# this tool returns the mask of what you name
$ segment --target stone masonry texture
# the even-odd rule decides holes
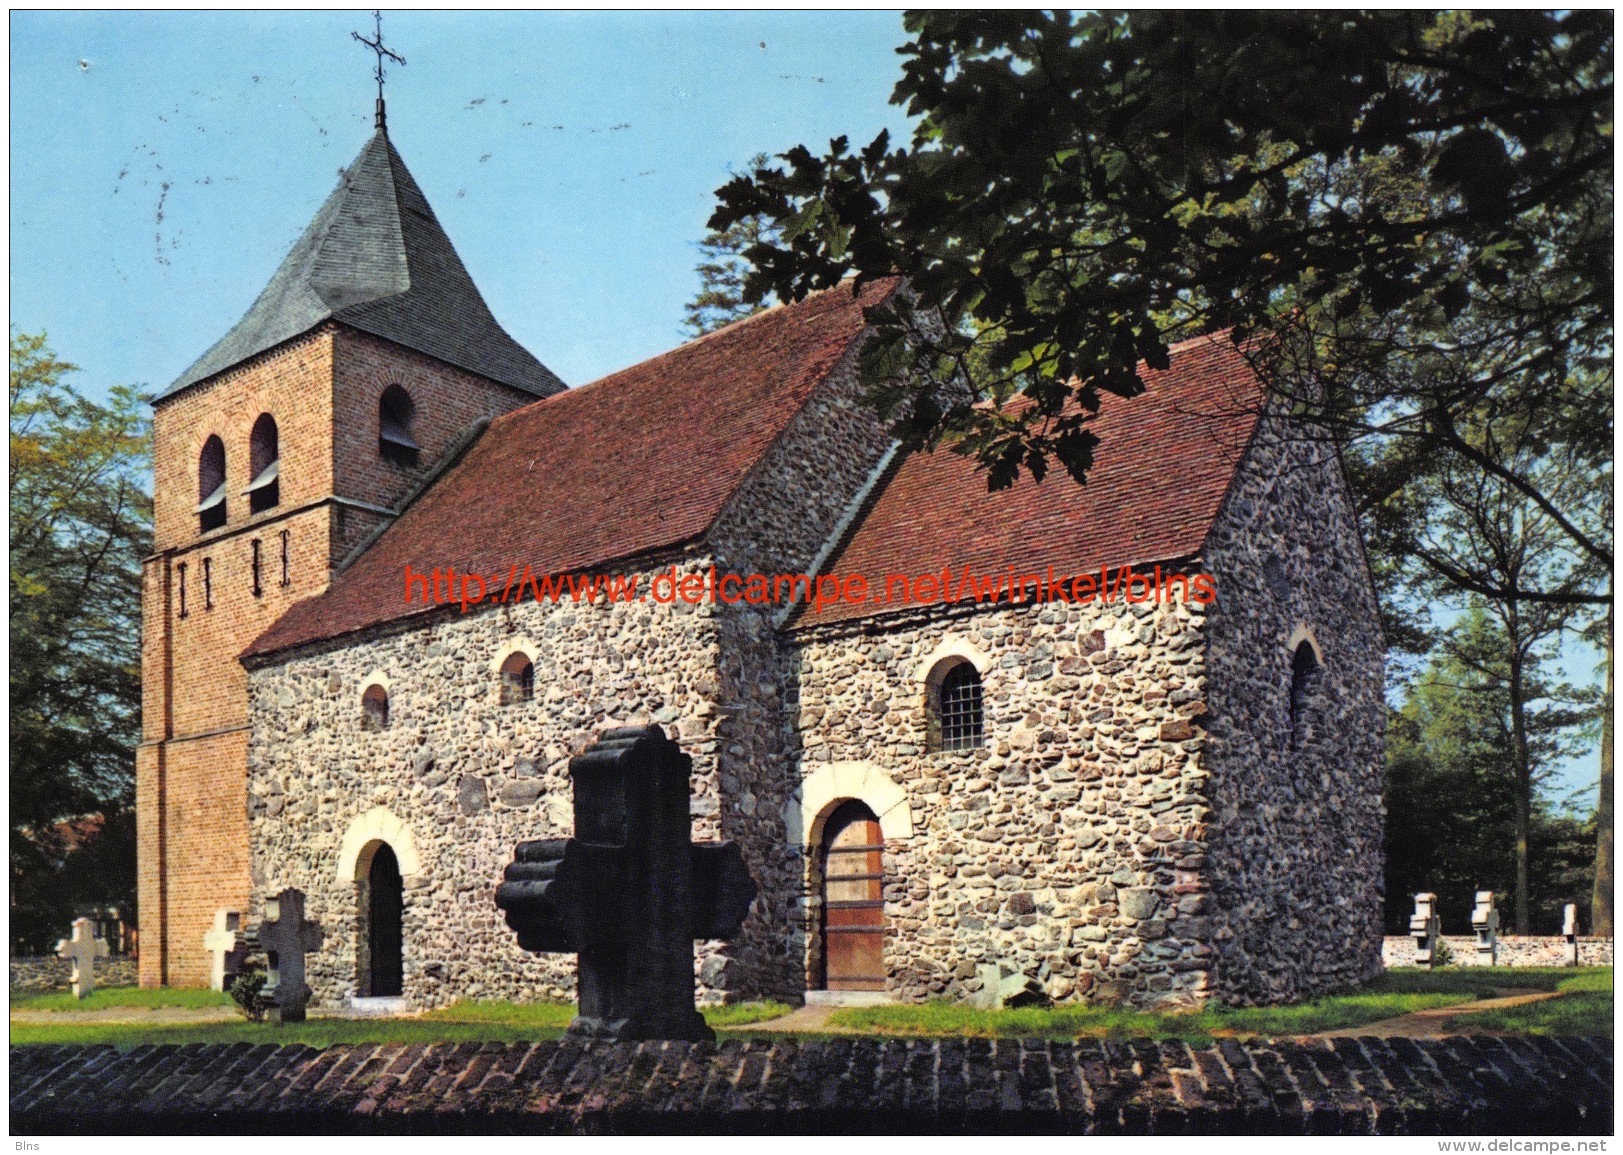
[[[138,880],[142,926],[141,982],[145,985],[206,985],[209,963],[200,943],[218,908],[245,909],[250,889],[246,802],[247,676],[236,656],[294,603],[326,589],[335,565],[381,521],[369,506],[392,508],[476,420],[530,401],[530,396],[364,334],[330,323],[161,400],[154,410],[154,549],[143,570],[143,742],[137,754]],[[406,386],[416,404],[413,432],[422,449],[415,467],[383,460],[377,451],[378,397],[391,383]],[[279,502],[274,508],[249,514],[249,434],[262,412],[271,414],[279,427]],[[227,520],[223,527],[198,533],[199,453],[209,435],[221,436],[226,452]],[[260,561],[259,591],[254,590],[252,566],[256,542]]]
[[[182,1133],[467,1134],[831,1133],[1428,1135],[1607,1135],[1613,1130],[1613,1059],[1610,1040],[1464,1037],[1431,1040],[1375,1039],[1222,1042],[1201,1048],[1174,1041],[1047,1042],[994,1040],[727,1041],[721,1044],[564,1042],[307,1047],[241,1044],[137,1047],[12,1047],[9,1088],[12,1134]]]
[[[405,875],[405,998],[416,1007],[467,997],[570,997],[574,960],[521,953],[492,903],[492,891],[517,841],[571,832],[567,762],[608,726],[660,723],[693,755],[693,837],[737,840],[762,893],[737,942],[700,944],[697,963],[701,999],[795,998],[818,983],[821,964],[817,813],[788,821],[803,788],[831,766],[859,764],[904,793],[912,833],[885,845],[886,989],[897,1000],[973,997],[988,963],[1026,975],[1051,998],[1166,1006],[1283,1001],[1370,978],[1380,968],[1380,730],[1382,649],[1373,596],[1337,463],[1277,423],[1258,430],[1210,536],[1210,553],[1179,568],[1216,575],[1217,601],[935,607],[798,629],[749,606],[515,604],[443,611],[250,660],[249,811],[253,908],[286,885],[304,889],[329,938],[309,971],[318,1006],[365,994],[365,849],[340,862],[346,833],[380,808],[408,832],[421,867]],[[852,368],[832,374],[728,504],[702,543],[634,566],[644,587],[663,570],[794,571],[806,566],[883,454],[884,442],[857,409]],[[928,748],[928,662],[945,644],[982,664],[986,742],[974,751],[943,753]],[[1294,736],[1288,721],[1292,641],[1305,629],[1324,656]],[[497,666],[514,649],[535,663],[535,700],[502,705]],[[374,681],[389,689],[389,728],[362,729],[360,695]]]

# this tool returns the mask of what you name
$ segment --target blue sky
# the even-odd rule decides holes
[[[569,384],[582,383],[678,344],[683,305],[697,289],[696,249],[719,186],[753,154],[847,133],[864,143],[882,127],[905,132],[906,118],[887,101],[898,72],[901,17],[896,12],[385,12],[385,41],[409,62],[391,70],[387,89],[390,134],[502,324]],[[351,30],[372,31],[370,12],[14,12],[11,17],[11,324],[24,331],[47,330],[57,351],[83,368],[80,385],[94,392],[116,381],[164,387],[241,316],[372,131],[372,53],[350,39]]]
[[[887,101],[899,71],[900,12],[386,12],[385,41],[409,62],[389,72],[389,132],[501,323],[566,382],[578,385],[680,343],[682,307],[699,286],[693,270],[716,188],[753,155],[845,134],[864,144],[881,128],[905,135],[907,119]],[[77,383],[93,395],[118,382],[163,389],[242,315],[373,130],[372,55],[349,36],[372,28],[368,12],[32,12],[11,13],[11,325],[25,332],[48,331],[55,350],[84,369]],[[1556,794],[1595,782],[1597,753],[1561,768]],[[1593,681],[1594,654],[1570,645],[1565,655],[1572,680]]]

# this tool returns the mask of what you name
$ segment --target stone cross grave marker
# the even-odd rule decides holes
[[[110,952],[106,942],[94,935],[94,925],[90,919],[82,917],[74,920],[71,926],[71,938],[57,941],[56,952],[59,957],[70,961],[72,965],[71,980],[72,991],[76,998],[87,998],[95,989],[94,963],[96,959],[109,957]]]
[[[1500,923],[1499,913],[1496,908],[1494,894],[1491,890],[1475,892],[1475,904],[1472,914],[1472,927],[1476,937],[1475,948],[1477,952],[1489,954],[1491,965],[1497,965],[1497,940]]]
[[[1415,908],[1410,920],[1410,934],[1415,942],[1415,964],[1429,969],[1433,966],[1440,929],[1440,920],[1435,910],[1436,894],[1428,892],[1415,894]]]
[[[304,1022],[311,992],[305,981],[307,953],[319,950],[324,940],[324,933],[319,924],[304,919],[305,895],[297,889],[289,888],[266,902],[264,916],[260,924],[252,933],[252,944],[265,952],[267,958],[268,980],[261,993],[275,1004],[270,1015],[274,1023]]]
[[[222,908],[217,910],[212,928],[203,935],[203,946],[211,958],[211,989],[218,991],[226,991],[232,980],[240,973],[247,954],[248,946],[245,936],[241,935],[241,913]]]
[[[1579,956],[1577,914],[1577,908],[1575,904],[1568,903],[1564,907],[1562,935],[1565,940],[1566,965],[1575,966],[1579,965]]]
[[[525,951],[579,953],[578,1014],[568,1030],[574,1035],[621,1040],[711,1040],[715,1036],[694,1005],[694,939],[730,939],[738,934],[757,892],[736,843],[691,843],[689,780],[692,760],[656,726],[607,729],[593,746],[570,761],[576,837],[520,843],[494,898]]]

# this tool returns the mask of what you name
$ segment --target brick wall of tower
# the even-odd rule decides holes
[[[143,605],[143,745],[137,757],[138,879],[142,925],[141,984],[203,985],[209,974],[201,939],[219,907],[246,909],[250,889],[246,783],[247,683],[237,655],[294,602],[325,590],[335,565],[386,518],[367,506],[393,507],[477,418],[514,408],[532,398],[382,341],[329,324],[249,360],[157,407],[154,414],[154,553],[145,566]],[[418,405],[413,431],[422,449],[415,469],[383,461],[378,453],[378,396],[391,382],[405,385]],[[251,516],[244,490],[250,482],[250,432],[261,413],[270,413],[279,425],[279,502],[269,510]],[[209,435],[221,436],[226,452],[227,520],[222,528],[198,533],[199,456]],[[257,593],[254,575],[254,543],[259,547]]]
[[[355,500],[390,507],[423,478],[476,420],[500,414],[537,400],[534,396],[488,380],[357,330],[339,329],[334,358],[334,474],[338,492]],[[412,435],[421,448],[416,463],[410,466],[386,459],[379,452],[379,401],[389,385],[401,385],[413,399]],[[373,523],[357,510],[345,510],[346,521],[371,529]],[[347,525],[343,537],[353,536]]]

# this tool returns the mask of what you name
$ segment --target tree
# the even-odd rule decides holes
[[[110,816],[104,830],[133,802],[134,749],[139,737],[139,666],[141,559],[150,546],[151,503],[141,484],[150,458],[149,429],[134,389],[116,386],[105,405],[87,399],[64,380],[76,368],[52,354],[43,335],[12,335],[10,346],[10,696],[12,929],[14,940],[36,942],[62,932],[74,899],[73,888],[52,882],[69,859],[59,823],[92,812]]]
[[[1612,21],[1609,12],[1052,12],[909,12],[903,71],[892,98],[918,119],[909,147],[894,148],[884,133],[856,153],[842,136],[820,156],[802,145],[720,189],[713,229],[753,215],[777,223],[780,239],[750,247],[746,292],[795,299],[845,276],[906,275],[910,291],[869,314],[877,333],[863,359],[870,398],[909,449],[948,445],[979,460],[995,490],[1025,471],[1040,481],[1053,461],[1081,480],[1098,447],[1089,425],[1104,393],[1130,397],[1141,388],[1135,365],[1164,366],[1169,339],[1227,326],[1257,364],[1277,405],[1344,450],[1363,514],[1376,521],[1402,515],[1406,493],[1443,458],[1519,492],[1589,564],[1587,586],[1517,586],[1517,600],[1607,607],[1606,658],[1610,670],[1611,507],[1596,509],[1590,493],[1607,493],[1612,436]],[[1502,421],[1590,472],[1591,487],[1554,495],[1504,457],[1491,434]],[[1597,838],[1611,837],[1610,723],[1604,731]],[[1424,650],[1428,634],[1395,617],[1386,628],[1395,642]],[[1595,887],[1611,893],[1609,845]],[[1610,927],[1610,903],[1596,901],[1597,920]],[[1456,582],[1453,592],[1497,595]]]
[[[746,296],[795,300],[846,275],[906,275],[912,293],[873,315],[878,331],[865,370],[874,399],[912,448],[950,442],[981,460],[995,489],[1025,469],[1040,479],[1052,459],[1082,478],[1096,442],[1087,426],[1103,392],[1131,396],[1140,389],[1136,364],[1165,365],[1167,338],[1227,324],[1239,338],[1303,315],[1388,314],[1423,301],[1452,316],[1483,294],[1536,281],[1550,298],[1526,334],[1541,366],[1610,348],[1611,21],[1608,13],[1266,12],[1159,11],[1122,13],[909,12],[902,77],[891,98],[919,119],[910,148],[892,148],[886,133],[855,154],[842,136],[820,158],[802,145],[720,189],[713,230],[757,215],[777,224],[782,237],[750,247]],[[1382,161],[1402,164],[1416,196],[1348,195],[1349,172],[1377,181]],[[969,392],[954,388],[974,365],[983,369]]]
[[[1456,625],[1456,646],[1437,655],[1408,688],[1402,705],[1390,714],[1387,730],[1386,923],[1392,933],[1405,933],[1414,892],[1437,892],[1445,923],[1464,931],[1474,891],[1487,888],[1512,901],[1518,887],[1517,827],[1518,823],[1517,741],[1508,673],[1501,657],[1511,649],[1494,617],[1477,608],[1467,611]],[[1530,926],[1557,928],[1565,902],[1587,906],[1595,846],[1593,827],[1554,806],[1545,785],[1549,765],[1572,750],[1585,697],[1549,680],[1543,668],[1548,656],[1536,653],[1523,669],[1523,731],[1533,783],[1527,838],[1531,848],[1526,891]]]
[[[747,265],[743,253],[756,245],[776,243],[779,230],[761,215],[752,215],[737,220],[720,229],[712,227],[698,244],[704,258],[696,268],[701,282],[700,291],[686,304],[684,326],[692,336],[698,337],[752,315],[765,307],[765,300],[746,301],[744,287]],[[751,171],[768,164],[769,157],[761,152],[747,162]]]

